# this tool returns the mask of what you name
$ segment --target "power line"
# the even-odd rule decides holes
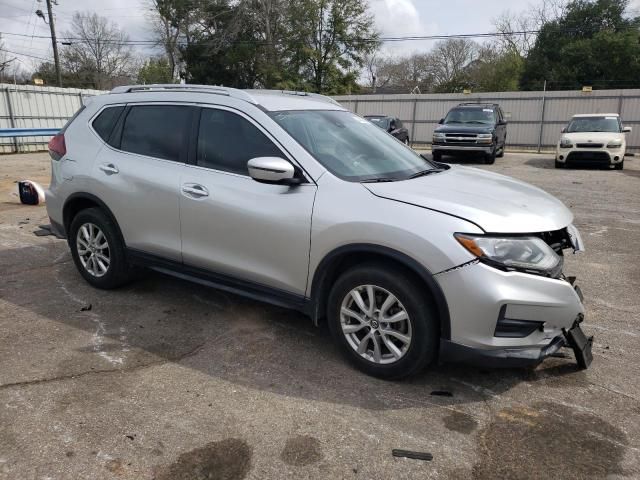
[[[22,56],[33,58],[44,61],[48,62],[51,60],[49,59],[29,54],[18,52],[13,51],[2,48],[0,51]]]

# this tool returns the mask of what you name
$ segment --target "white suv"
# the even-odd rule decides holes
[[[555,167],[560,168],[575,162],[589,162],[610,165],[619,170],[623,169],[626,149],[626,142],[625,133],[631,132],[631,127],[623,127],[618,114],[583,114],[574,116],[567,127],[563,129],[563,133],[557,145]]]
[[[294,92],[247,91],[205,86],[152,85],[115,88],[110,94],[94,97],[49,144],[53,175],[47,195],[47,210],[56,231],[66,236],[77,268],[89,283],[99,288],[114,288],[129,280],[132,266],[137,265],[305,312],[316,323],[325,318],[338,345],[355,365],[373,375],[389,378],[413,374],[435,360],[463,360],[503,366],[535,364],[566,345],[573,347],[578,363],[585,368],[591,360],[591,342],[579,328],[584,314],[580,290],[562,272],[564,250],[581,248],[580,235],[572,225],[573,215],[560,201],[537,188],[504,176],[463,167],[443,165],[422,157],[390,135],[326,97]]]

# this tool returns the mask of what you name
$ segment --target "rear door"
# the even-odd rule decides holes
[[[218,106],[201,108],[194,131],[196,135],[193,164],[185,166],[180,195],[180,213],[184,264],[297,295],[305,295],[308,270],[312,208],[316,190],[315,184],[310,182],[294,187],[258,183],[248,176],[247,162],[252,158],[270,156],[292,160],[265,130],[251,118],[231,108]]]
[[[177,261],[181,261],[179,210],[179,179],[187,154],[189,128],[194,107],[172,103],[129,104],[106,145],[99,153],[92,176],[97,181],[93,189],[112,211],[123,234],[127,247]]]

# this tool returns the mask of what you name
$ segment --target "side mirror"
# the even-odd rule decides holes
[[[632,131],[632,127],[623,127],[623,133],[631,133]]]
[[[295,177],[295,168],[291,163],[284,159],[277,157],[259,157],[249,160],[247,164],[249,175],[256,181],[261,183],[287,185],[294,185],[300,183],[299,179]]]
[[[567,133],[567,127],[564,127],[561,131],[561,133]]]
[[[507,121],[503,120],[499,122],[498,121],[498,125],[504,126],[507,125]]]
[[[446,119],[442,118],[441,118],[438,123],[439,124],[444,124],[444,120]]]

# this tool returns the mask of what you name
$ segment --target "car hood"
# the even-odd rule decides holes
[[[385,183],[368,183],[363,185],[376,196],[406,203],[460,217],[474,223],[488,233],[532,233],[558,230],[570,224],[573,219],[573,214],[562,202],[539,188],[506,176],[468,167],[452,166],[449,170],[409,180]]]
[[[434,133],[491,133],[494,131],[494,127],[492,125],[470,124],[450,124],[446,125],[441,125],[437,127],[434,131]]]
[[[594,143],[603,143],[608,142],[614,140],[620,140],[624,141],[625,137],[623,133],[611,132],[574,132],[572,133],[565,133],[561,136],[564,138],[567,138],[575,142]]]

